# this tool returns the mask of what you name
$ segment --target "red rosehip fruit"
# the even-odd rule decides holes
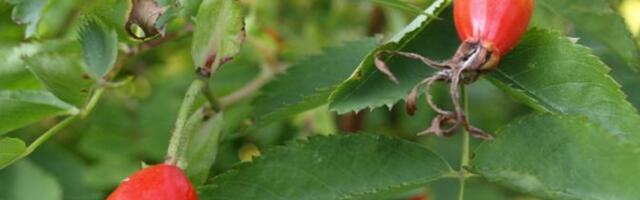
[[[534,9],[534,0],[454,0],[454,19],[456,28],[460,39],[464,42],[478,42],[491,53],[491,58],[485,62],[485,66],[482,70],[490,70],[496,66],[501,56],[505,55],[515,46],[526,30]]]
[[[166,164],[160,164],[145,168],[137,172],[126,179],[118,186],[114,192],[110,194],[107,200],[198,200],[197,194],[190,182],[181,169],[175,166]]]

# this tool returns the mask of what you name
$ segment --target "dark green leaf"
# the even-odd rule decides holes
[[[573,0],[538,0],[537,6],[546,8],[574,23],[576,28],[589,34],[607,46],[610,50],[615,52],[618,56],[627,62],[627,64],[637,70],[640,70],[640,50],[635,40],[625,24],[623,19],[616,11],[612,9],[610,2],[606,0],[587,0],[577,3]]]
[[[640,149],[637,145],[621,142],[606,130],[582,117],[555,115],[542,115],[526,117],[508,126],[499,133],[494,141],[485,142],[475,152],[476,157],[472,162],[471,170],[485,177],[489,180],[545,199],[577,199],[608,200],[612,199],[627,200],[637,199],[640,195],[640,191],[636,189],[640,182],[638,171],[640,167]]]
[[[27,91],[5,90],[0,90],[0,135],[15,129],[53,116],[67,114],[74,114],[78,112],[78,109],[60,100],[50,93],[45,91]]]
[[[48,0],[8,0],[8,3],[15,5],[12,12],[12,18],[16,23],[21,24],[26,24],[27,26],[25,33],[25,38],[30,38],[38,35],[38,27],[41,15],[43,11],[48,3]]]
[[[271,122],[285,118],[303,111],[308,110],[326,103],[331,91],[343,80],[349,77],[353,71],[360,63],[363,57],[367,55],[371,50],[375,48],[375,41],[370,39],[345,44],[341,47],[327,49],[325,54],[311,57],[302,62],[291,67],[286,74],[278,76],[275,80],[264,86],[260,94],[253,102],[255,109],[255,115],[259,121]]]
[[[0,138],[0,170],[1,170],[11,163],[16,159],[22,156],[22,154],[26,151],[26,147],[25,143],[21,140],[13,138]]]
[[[374,56],[371,52],[352,76],[337,87],[330,97],[330,109],[342,113],[393,104],[406,96],[414,85],[429,75],[432,70],[427,66],[417,61],[413,61],[403,57],[392,57],[386,62],[401,83],[395,84],[377,70],[373,62]],[[448,17],[443,20],[435,20],[435,18],[424,15],[419,16],[401,32],[397,34],[385,45],[375,50],[399,50],[420,53],[433,58],[444,59],[452,55],[459,43],[453,26],[453,21],[449,18],[452,12],[446,12],[441,15]],[[436,16],[440,15],[451,2],[443,0],[438,0],[423,12]]]
[[[90,75],[86,73],[86,69],[81,61],[73,56],[68,55],[64,57],[60,55],[54,54],[48,55],[44,54],[34,55],[25,59],[28,65],[28,69],[44,84],[46,88],[59,98],[78,107],[82,107],[89,96],[96,82]]]
[[[81,30],[79,34],[79,40],[83,50],[85,62],[88,66],[88,70],[92,75],[94,77],[102,77],[106,75],[114,65],[117,57],[117,33],[113,28],[106,25],[100,20],[96,18],[88,18]]]
[[[626,99],[618,84],[608,75],[609,68],[605,65],[587,49],[556,33],[535,29],[527,33],[516,48],[502,60],[500,68],[491,74],[490,80],[501,88],[539,111],[586,116],[591,122],[600,126],[620,138],[640,142],[640,129],[638,125],[640,118],[637,111]]]
[[[202,184],[207,180],[211,166],[216,160],[224,123],[222,113],[219,113],[214,116],[203,123],[187,131],[193,134],[188,145],[187,160],[185,171],[188,176],[190,181],[196,185]],[[199,117],[192,120],[197,120],[202,122],[202,115],[194,115]]]
[[[239,51],[245,37],[244,26],[244,14],[242,8],[237,0],[203,0],[199,8],[195,21],[195,30],[193,35],[192,50],[193,62],[196,67],[205,67],[209,61],[209,65],[213,64],[214,68],[228,60],[233,58]],[[213,73],[217,69],[211,69]]]
[[[367,199],[375,198],[377,194],[385,193],[391,190],[395,191],[405,188],[416,188],[454,172],[441,158],[429,150],[416,144],[396,139],[392,139],[382,136],[363,134],[312,138],[308,141],[302,141],[267,151],[260,157],[251,163],[244,164],[213,179],[210,185],[202,187],[200,191],[202,199],[232,199],[236,200],[251,199]]]

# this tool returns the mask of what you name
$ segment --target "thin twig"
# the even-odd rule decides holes
[[[262,68],[261,73],[253,80],[242,88],[229,95],[223,97],[219,99],[220,105],[222,108],[226,107],[249,97],[253,95],[276,75],[285,69],[287,67],[279,67],[279,71],[275,71],[268,66],[263,64]]]

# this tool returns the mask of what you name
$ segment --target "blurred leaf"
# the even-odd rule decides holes
[[[500,131],[495,140],[485,142],[475,152],[476,157],[472,162],[471,170],[498,184],[510,187],[532,195],[548,199],[606,199],[633,200],[640,196],[640,191],[636,189],[640,182],[637,171],[640,167],[640,149],[637,145],[621,142],[599,126],[582,117],[558,115],[541,115],[527,117],[517,121]]]
[[[360,63],[363,57],[367,55],[375,46],[375,41],[371,39],[366,39],[355,42],[347,43],[342,46],[327,49],[325,54],[311,57],[302,62],[291,67],[286,74],[278,76],[268,84],[264,86],[260,95],[252,102],[255,109],[254,114],[261,123],[267,123],[283,119],[326,103],[329,96],[333,88],[343,80],[347,78]]]
[[[574,23],[576,28],[588,33],[595,38],[607,46],[610,50],[615,52],[620,58],[626,61],[629,66],[640,71],[640,50],[634,38],[628,29],[622,17],[616,11],[612,9],[610,1],[604,0],[587,0],[577,3],[573,0],[540,0],[536,2],[538,6],[546,8]]]
[[[18,89],[39,90],[43,88],[38,80],[27,68],[23,58],[45,53],[59,53],[61,54],[74,53],[78,51],[79,47],[76,42],[72,42],[68,40],[46,40],[43,41],[27,43],[23,43],[12,48],[2,49],[0,51],[0,56],[2,56],[6,59],[0,63],[0,88],[5,89]]]
[[[412,14],[420,14],[421,12],[421,10],[416,6],[404,1],[400,0],[373,0],[373,2],[379,4],[398,9],[402,10],[406,12],[410,12]]]
[[[407,96],[412,87],[430,74],[433,70],[419,61],[415,61],[402,57],[395,56],[386,61],[391,70],[398,78],[401,83],[395,84],[384,75],[378,71],[373,62],[374,56],[372,51],[351,77],[337,87],[330,97],[330,109],[342,113],[369,108],[374,108],[386,105],[393,105],[399,100]],[[426,56],[438,59],[445,59],[452,55],[459,43],[453,24],[451,9],[446,9],[451,1],[439,0],[433,3],[424,12],[434,16],[441,16],[445,18],[441,20],[423,15],[418,16],[404,30],[397,34],[385,45],[373,51],[388,50],[397,50],[420,53]]]
[[[125,159],[113,159],[102,161],[96,163],[88,169],[87,174],[87,183],[90,187],[102,190],[110,190],[117,186],[120,182],[132,174],[140,169],[140,161],[136,160],[132,160],[130,157]]]
[[[106,75],[114,65],[117,57],[117,33],[113,28],[108,26],[98,19],[96,18],[88,18],[84,25],[79,33],[79,40],[83,49],[85,62],[88,66],[88,70],[92,75],[94,77],[102,77]]]
[[[451,173],[452,169],[440,157],[429,150],[418,145],[401,140],[366,134],[325,137],[315,137],[307,141],[299,141],[284,147],[279,147],[266,151],[263,155],[252,162],[241,165],[232,170],[213,179],[210,184],[201,188],[200,193],[203,199],[309,199],[370,199],[379,194],[404,188],[416,188],[442,177],[446,174]]]
[[[38,35],[38,26],[40,19],[42,13],[48,3],[48,0],[8,0],[8,3],[15,5],[12,12],[12,18],[16,23],[21,24],[26,24],[27,27],[25,31],[25,38],[30,38]]]
[[[84,14],[86,14],[93,17],[97,17],[104,23],[108,26],[115,28],[118,33],[124,33],[124,29],[130,12],[132,8],[132,0],[102,0],[98,2],[86,2],[88,3],[92,3],[93,7]],[[109,6],[103,6],[107,4]],[[122,34],[120,35],[126,35]]]
[[[618,84],[608,75],[609,68],[586,48],[575,44],[569,39],[558,34],[538,29],[534,29],[527,33],[516,48],[501,61],[501,67],[490,75],[490,80],[511,95],[521,100],[533,108],[543,112],[582,115],[588,117],[591,122],[605,128],[610,133],[621,139],[640,142],[640,137],[638,125],[640,118],[636,109],[626,100],[626,96],[621,90]]]
[[[181,15],[189,17],[196,15],[199,7],[202,1],[203,0],[178,0],[178,1],[182,7],[181,14]]]
[[[86,155],[94,159],[107,161],[113,159],[118,159],[132,157],[135,155],[136,146],[136,142],[130,133],[117,131],[119,130],[111,129],[103,130],[97,127],[85,129],[79,144],[79,149],[83,155]]]
[[[60,100],[47,91],[29,91],[7,90],[0,90],[0,135],[15,129],[53,116],[67,114],[74,114],[78,112],[78,109]]]
[[[0,138],[0,170],[1,170],[14,161],[15,159],[20,157],[26,150],[26,144],[21,140],[14,138]]]
[[[39,147],[37,151],[33,152],[29,157],[32,161],[42,168],[56,177],[62,187],[63,193],[63,199],[68,200],[95,200],[104,199],[97,190],[88,187],[86,183],[87,173],[83,161],[76,155],[72,152],[64,148],[60,145],[51,145],[54,143],[47,143],[44,145]]]
[[[223,129],[223,113],[217,113],[217,114],[203,123],[200,123],[200,126],[195,127],[189,131],[193,132],[188,148],[187,156],[188,162],[187,166],[185,170],[191,182],[196,185],[201,185],[207,180],[211,167],[216,160]],[[203,121],[201,114],[199,118],[191,119],[190,120],[194,120]]]
[[[216,71],[215,67],[233,58],[238,53],[245,38],[244,25],[244,14],[242,8],[237,0],[203,0],[195,18],[195,30],[193,35],[192,50],[193,62],[196,68],[208,68],[213,64],[214,69],[208,69],[212,72]]]
[[[62,191],[56,179],[48,173],[43,170],[32,162],[27,160],[23,160],[13,165],[9,168],[0,171],[0,199],[15,200],[62,200]]]
[[[185,89],[188,88],[189,81],[187,79],[180,77],[165,78],[167,77],[153,81],[151,96],[140,101],[140,106],[137,112],[138,114],[135,126],[139,128],[141,134],[140,147],[143,152],[154,161],[160,162],[164,161],[169,139],[171,135],[171,131],[174,125],[175,116],[181,104]]]
[[[46,88],[59,98],[78,107],[82,107],[89,96],[96,82],[86,71],[81,61],[72,56],[63,56],[55,54],[45,55],[47,54],[40,54],[35,56],[27,57],[25,61],[28,65],[28,69],[44,84]]]
[[[0,62],[0,90],[6,90],[25,89],[36,90],[42,88],[38,80],[26,69],[25,65],[20,57],[24,50],[24,48],[28,48],[29,45],[22,45],[17,47],[11,48],[0,48],[0,57],[4,58],[3,62]]]

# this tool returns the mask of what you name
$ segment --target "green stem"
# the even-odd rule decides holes
[[[209,79],[205,77],[200,77],[200,81],[201,79],[205,84],[202,90],[204,97],[206,98],[210,105],[212,110],[217,112],[218,111],[220,110],[221,106],[221,104],[219,100],[213,94],[209,86],[208,81]]]
[[[460,168],[459,185],[460,188],[459,193],[459,200],[464,200],[465,181],[468,176],[467,177],[468,171],[464,168],[469,165],[470,161],[470,155],[469,157],[470,151],[470,135],[468,131],[464,130],[463,129],[462,138],[462,152]],[[463,103],[465,112],[467,112],[467,118],[468,116],[468,98],[466,90],[464,86],[461,86],[461,94],[463,99]]]
[[[94,93],[91,97],[88,102],[85,106],[80,113],[80,117],[83,118],[85,118],[95,107],[97,103],[101,98],[105,90],[105,88],[103,87],[99,87],[101,88],[96,89]]]
[[[26,150],[19,159],[23,158],[29,155],[43,143],[46,141],[58,132],[72,123],[77,120],[80,116],[78,115],[72,115],[57,124],[53,127],[48,130],[43,134],[36,139],[35,141],[30,144]]]
[[[189,141],[190,134],[185,131],[185,126],[187,122],[190,115],[191,110],[196,102],[197,98],[206,86],[206,82],[201,79],[195,79],[192,83],[187,92],[185,96],[179,111],[177,117],[172,135],[167,152],[167,159],[165,163],[173,165],[179,165],[184,158],[187,148],[187,144]]]

